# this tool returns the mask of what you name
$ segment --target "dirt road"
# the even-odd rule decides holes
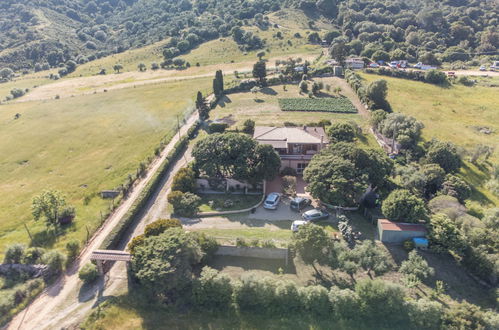
[[[69,78],[65,78],[50,84],[43,85],[32,90],[24,96],[13,101],[14,103],[47,100],[58,98],[65,98],[82,95],[87,95],[109,91],[118,89],[129,88],[151,84],[155,84],[212,77],[214,76],[216,70],[220,69],[227,73],[232,74],[234,70],[243,73],[250,73],[252,70],[252,61],[236,63],[211,65],[202,67],[192,67],[186,70],[161,70],[141,72],[135,71],[125,72],[118,74],[113,74],[81,77]],[[278,60],[282,60],[287,57],[276,57],[268,60],[267,70],[272,70],[276,68],[270,64]],[[316,56],[298,54],[293,57],[300,57],[304,60],[312,61]]]
[[[127,283],[126,274],[123,263],[117,263],[105,278],[89,288],[82,288],[82,283],[78,278],[78,271],[80,267],[90,261],[91,252],[99,248],[104,239],[124,215],[156,172],[179,138],[179,134],[176,134],[159,157],[152,163],[145,178],[139,181],[128,199],[124,201],[106,221],[103,225],[94,235],[82,252],[78,261],[74,264],[53,284],[49,287],[23,311],[16,316],[9,324],[7,329],[59,329],[65,327],[77,325],[104,296],[111,294],[122,288]],[[147,219],[151,219],[164,211],[166,204],[166,193],[171,183],[171,178],[178,169],[184,166],[188,159],[181,157],[163,180],[161,189],[157,192],[144,217],[139,221],[130,237],[143,231]],[[199,119],[195,112],[181,128],[180,135],[184,136],[189,128]],[[127,242],[123,242],[121,248],[125,247]]]

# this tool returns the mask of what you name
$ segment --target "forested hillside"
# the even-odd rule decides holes
[[[262,48],[266,42],[255,35],[244,31],[244,26],[257,25],[264,30],[270,23],[264,15],[286,7],[300,8],[309,15],[308,25],[313,28],[317,13],[327,18],[338,27],[325,35],[309,38],[310,42],[319,42],[321,37],[333,43],[333,55],[341,57],[352,54],[383,60],[396,59],[420,60],[430,64],[438,64],[442,61],[468,60],[478,55],[495,55],[499,46],[499,34],[497,30],[499,19],[496,0],[289,0],[91,0],[1,0],[0,5],[0,68],[8,66],[12,69],[40,69],[57,66],[70,60],[81,63],[109,54],[143,46],[170,37],[176,37],[168,46],[165,58],[172,58],[191,49],[202,42],[224,36],[231,36],[244,49]]]

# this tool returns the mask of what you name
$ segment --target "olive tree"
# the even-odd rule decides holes
[[[407,190],[403,189],[399,189],[391,192],[385,200],[383,201],[382,208],[383,213],[389,220],[403,222],[416,222],[427,219],[427,213],[424,201]]]

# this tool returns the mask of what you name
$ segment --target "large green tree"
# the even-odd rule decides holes
[[[267,146],[260,146],[256,141],[246,134],[232,133],[216,133],[210,135],[204,139],[197,142],[193,149],[192,154],[196,161],[198,168],[211,177],[240,179],[256,182],[266,179],[271,179],[277,174],[280,166],[280,158],[274,150]]]
[[[325,264],[328,260],[328,256],[331,250],[332,242],[327,233],[323,228],[314,224],[309,224],[300,227],[298,231],[293,235],[292,244],[295,250],[300,256],[305,263],[311,265],[318,274],[318,269],[316,268],[316,264]]]
[[[417,222],[420,220],[424,220],[427,218],[427,214],[424,201],[409,191],[404,189],[399,189],[391,192],[385,200],[383,201],[382,208],[383,213],[389,220],[401,222]]]
[[[66,200],[63,195],[59,192],[55,190],[43,191],[40,195],[35,196],[32,201],[32,214],[35,220],[44,219],[46,223],[47,227],[51,227],[54,228],[58,226],[60,221],[65,214],[69,211],[74,212],[74,208],[68,206]]]
[[[260,60],[254,64],[252,73],[253,77],[258,79],[261,86],[265,86],[267,72],[266,71],[266,62],[262,60]]]
[[[442,168],[448,173],[457,172],[461,166],[462,162],[456,146],[452,143],[448,142],[444,142],[436,140],[432,140],[426,154],[426,159],[428,163],[433,163],[438,164]]]
[[[134,275],[143,286],[154,296],[158,297],[162,300],[173,299],[184,289],[191,283],[193,267],[201,261],[203,254],[201,248],[194,235],[186,232],[179,228],[172,228],[157,236],[153,236],[146,238],[142,244],[138,246],[133,250],[132,261],[132,271]]]
[[[386,99],[388,88],[386,80],[380,79],[381,80],[376,80],[370,83],[367,88],[367,95],[374,104],[375,108],[384,110],[389,111],[390,109],[389,105]]]

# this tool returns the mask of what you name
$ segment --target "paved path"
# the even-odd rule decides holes
[[[146,185],[157,171],[180,137],[176,134],[159,157],[152,163],[146,176],[136,184],[128,199],[122,203],[93,236],[82,252],[78,261],[74,264],[53,284],[49,287],[23,311],[14,317],[12,321],[8,324],[7,329],[59,329],[65,327],[77,326],[102,297],[114,293],[127,283],[126,274],[123,263],[116,263],[108,274],[105,280],[100,281],[90,288],[81,289],[82,282],[78,278],[78,271],[80,267],[90,261],[90,256],[92,251],[99,248],[105,238],[129,209]],[[160,215],[166,206],[165,198],[171,182],[171,178],[179,168],[185,166],[187,158],[181,157],[163,180],[161,188],[156,194],[159,198],[154,198],[154,203],[150,203],[145,214],[135,226],[133,233],[128,239],[143,231],[146,221]],[[184,136],[189,128],[199,119],[195,112],[180,129],[180,135]],[[121,249],[127,246],[128,240],[122,243]]]

